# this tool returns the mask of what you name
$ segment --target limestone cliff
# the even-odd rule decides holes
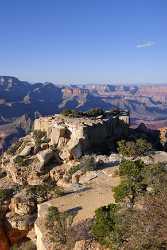
[[[115,140],[121,137],[126,135],[129,123],[129,118],[127,115],[115,116],[110,116],[106,118],[99,117],[95,118],[74,118],[64,117],[60,115],[55,115],[55,116],[36,119],[34,123],[34,130],[46,131],[47,135],[50,140],[50,144],[56,146],[60,153],[60,156],[63,160],[76,159],[80,158],[84,154],[89,151],[96,148],[101,147],[101,148],[107,144],[105,143],[111,143]]]

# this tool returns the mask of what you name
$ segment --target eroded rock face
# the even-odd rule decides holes
[[[34,129],[44,131],[46,132],[51,144],[56,146],[62,159],[67,161],[70,159],[78,159],[84,154],[88,151],[100,147],[104,143],[114,140],[126,134],[127,132],[128,125],[121,120],[117,117],[110,117],[106,119],[99,118],[72,118],[64,117],[60,115],[56,115],[52,117],[47,117],[36,119],[34,125]]]
[[[12,212],[17,214],[20,215],[25,215],[34,213],[36,209],[36,206],[35,201],[28,197],[27,196],[26,192],[25,191],[23,195],[23,191],[22,193],[19,193],[12,198],[11,201],[10,208]]]
[[[50,172],[50,176],[52,179],[53,180],[57,183],[60,179],[62,179],[65,173],[65,167],[59,166],[57,166],[53,168]]]
[[[24,157],[29,155],[34,146],[35,145],[26,145],[28,146],[24,146],[26,147],[21,151],[19,155],[21,156],[25,156]]]
[[[18,184],[21,185],[27,184],[27,177],[29,173],[29,169],[28,168],[26,169],[20,167],[13,163],[9,163],[6,167],[7,175],[12,178],[13,182]]]
[[[6,215],[8,216],[7,217],[8,223],[10,223],[12,229],[14,229],[20,231],[24,231],[25,233],[23,239],[26,236],[29,231],[30,230],[31,230],[33,226],[36,219],[36,214],[27,214],[21,215],[10,213]]]
[[[94,171],[85,172],[85,170],[80,170],[71,176],[70,169],[78,165],[81,157],[91,150],[97,147],[105,147],[103,143],[114,140],[125,133],[127,126],[123,127],[121,121],[115,118],[105,119],[100,118],[96,119],[78,118],[76,119],[59,116],[41,118],[36,120],[34,126],[34,130],[41,130],[35,135],[39,137],[35,138],[33,132],[27,136],[23,138],[20,146],[16,147],[17,145],[9,152],[4,154],[2,168],[13,181],[15,183],[21,186],[17,194],[13,195],[9,209],[11,210],[6,215],[9,225],[15,230],[21,230],[26,235],[30,229],[31,230],[36,218],[37,208],[37,204],[53,198],[55,194],[49,193],[48,188],[45,194],[37,198],[39,189],[36,193],[34,187],[38,189],[37,185],[49,186],[51,182],[55,184],[59,187],[64,188],[64,191],[68,193],[77,192],[93,179],[97,177],[97,173]],[[42,243],[43,239],[40,239],[40,230],[38,230],[38,222],[35,227],[38,234],[39,250],[48,249],[49,244],[43,248]],[[27,188],[31,188],[32,197],[28,195],[29,193],[23,191]],[[42,131],[46,132],[46,136],[42,137],[41,132]],[[100,160],[105,164],[106,159]]]

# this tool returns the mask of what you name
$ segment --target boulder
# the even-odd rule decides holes
[[[28,197],[25,190],[21,191],[23,192],[17,194],[11,199],[10,208],[12,212],[16,214],[21,215],[33,214],[36,210],[36,204],[34,200]]]
[[[30,173],[27,179],[28,184],[31,185],[39,185],[43,184],[48,180],[49,176],[49,174],[41,175],[39,175],[39,173],[34,171]]]
[[[43,166],[49,162],[53,157],[54,159],[55,152],[50,149],[45,149],[47,150],[40,151],[37,155],[37,157],[41,164],[41,166]]]
[[[32,215],[27,214],[21,215],[10,213],[8,213],[6,217],[8,222],[12,228],[13,229],[25,232],[26,235],[23,236],[25,237],[30,229],[32,229],[33,226],[37,216],[36,214],[30,214]]]
[[[45,149],[47,150],[40,151],[37,155],[37,159],[38,159],[40,163],[39,166],[39,171],[43,171],[49,162],[50,161],[53,159],[59,164],[60,163],[60,159],[57,153],[57,152],[54,151],[50,149]]]
[[[12,178],[13,182],[20,185],[26,185],[27,183],[27,177],[29,173],[29,168],[24,168],[23,166],[23,168],[18,166],[13,163],[9,163],[6,167],[7,174],[9,178]]]
[[[50,172],[50,176],[52,179],[53,180],[57,183],[60,179],[62,179],[65,173],[65,169],[60,166],[56,166],[58,167],[54,167]]]
[[[82,145],[81,141],[78,140],[78,138],[74,138],[72,139],[67,143],[66,147],[62,148],[61,152],[60,153],[61,158],[64,160],[69,160],[73,159],[76,160],[80,159],[83,153],[82,150]]]

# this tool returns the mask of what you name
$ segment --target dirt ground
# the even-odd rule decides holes
[[[59,208],[61,212],[62,211],[71,210],[77,211],[77,214],[73,222],[77,222],[84,219],[93,217],[96,209],[100,207],[108,204],[114,202],[114,200],[112,190],[113,187],[118,185],[121,179],[117,176],[114,177],[114,172],[115,168],[111,167],[110,167],[103,170],[98,171],[98,176],[94,179],[90,181],[89,182],[85,187],[85,190],[81,190],[81,191],[68,194],[62,197],[57,198],[51,201],[39,205],[39,217],[43,217],[47,211],[47,207],[51,206],[55,206]]]

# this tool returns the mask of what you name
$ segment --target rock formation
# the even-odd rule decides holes
[[[5,218],[10,229],[14,243],[17,242],[18,236],[20,231],[20,238],[25,237],[32,228],[37,217],[37,205],[44,202],[57,197],[65,193],[69,193],[84,189],[87,184],[98,177],[98,175],[95,169],[96,165],[92,159],[85,155],[97,150],[102,150],[109,145],[111,150],[116,140],[127,134],[129,117],[127,116],[112,115],[108,113],[103,117],[82,117],[78,118],[66,117],[59,115],[48,117],[39,118],[35,120],[33,131],[19,140],[14,144],[2,155],[1,160],[0,177],[6,182],[3,188],[3,193],[4,197],[2,201],[3,209],[5,206]],[[5,231],[0,233],[5,237]],[[8,245],[12,244],[10,240]],[[41,237],[38,234],[38,239]],[[37,248],[40,250],[43,248]]]
[[[99,117],[95,118],[74,118],[64,117],[60,115],[56,115],[51,117],[40,118],[34,121],[34,130],[46,131],[47,135],[50,140],[50,144],[55,146],[60,153],[60,157],[64,160],[75,159],[79,159],[82,155],[91,150],[100,147],[102,145],[106,146],[106,142],[110,143],[110,145],[117,139],[127,134],[127,130],[129,123],[129,115],[125,114],[115,116],[111,116],[103,118]]]

